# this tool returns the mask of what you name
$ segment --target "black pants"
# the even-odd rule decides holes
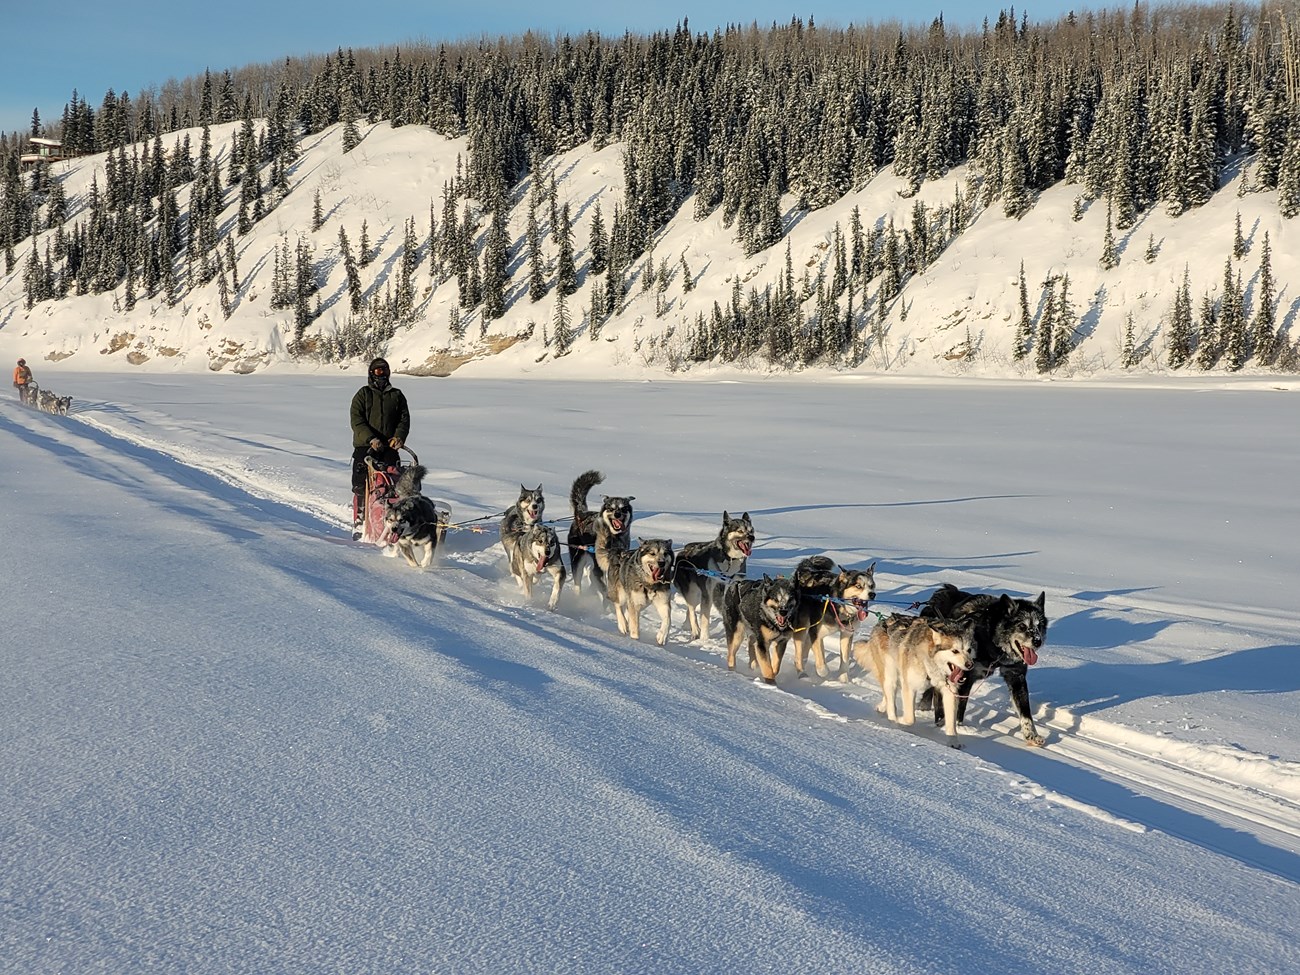
[[[368,455],[375,457],[376,462],[379,466],[400,465],[400,457],[397,451],[385,445],[375,452],[367,445],[354,448],[352,459],[352,493],[359,498],[364,496],[367,481],[368,471],[365,459]]]

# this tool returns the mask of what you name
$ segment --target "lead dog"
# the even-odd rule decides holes
[[[407,468],[400,476],[395,486],[395,499],[384,512],[384,523],[390,543],[412,567],[424,569],[430,566],[443,529],[441,514],[435,502],[421,494],[422,479],[428,470],[422,465],[414,464]]]
[[[536,523],[524,532],[510,552],[510,571],[521,587],[526,597],[531,598],[534,584],[546,573],[552,577],[552,590],[547,604],[549,609],[555,610],[566,576],[566,571],[561,555],[561,546],[555,530],[548,525]]]
[[[884,712],[890,721],[906,725],[914,724],[917,691],[938,689],[947,707],[945,729],[950,747],[960,748],[955,719],[956,697],[961,683],[973,662],[974,621],[916,617],[894,614],[878,623],[867,640],[853,643],[854,656],[860,667],[869,668],[882,688],[882,699],[876,710]],[[897,713],[896,696],[902,695],[902,717]]]
[[[826,556],[812,556],[802,560],[795,568],[794,580],[799,592],[799,604],[795,619],[795,662],[798,676],[805,676],[804,662],[811,647],[818,676],[825,678],[828,673],[825,661],[823,639],[836,631],[839,635],[839,681],[848,681],[848,665],[853,635],[858,622],[865,619],[870,600],[875,598],[874,563],[862,570],[841,568]]]
[[[743,638],[747,635],[751,669],[756,663],[765,682],[774,685],[786,647],[792,635],[794,615],[798,605],[798,593],[792,581],[783,577],[772,578],[765,575],[759,580],[734,580],[727,585],[723,597],[723,619],[728,649],[727,667],[734,671],[736,653]]]
[[[959,686],[956,707],[956,722],[963,723],[968,697],[975,684],[996,670],[1000,672],[1007,686],[1013,707],[1019,719],[1024,740],[1030,745],[1042,746],[1046,739],[1037,732],[1033,719],[1027,683],[1027,669],[1036,663],[1044,641],[1049,622],[1045,612],[1045,591],[1035,600],[1014,598],[1005,593],[998,596],[965,592],[945,583],[930,598],[920,612],[925,616],[941,616],[956,620],[969,619],[974,623],[974,662]],[[946,701],[935,701],[935,723],[946,722]]]
[[[591,559],[590,570],[593,583],[599,592],[605,593],[605,579],[611,551],[630,549],[630,529],[633,517],[632,496],[604,496],[599,510],[593,513],[587,506],[587,497],[592,487],[604,482],[603,474],[596,470],[590,470],[578,476],[571,487],[570,501],[573,512],[573,520],[568,531],[572,583],[576,593],[581,589],[580,577],[587,559]]]
[[[669,628],[671,607],[670,601],[675,557],[671,540],[663,539],[639,540],[635,550],[613,550],[608,553],[607,594],[614,606],[619,631],[635,640],[639,639],[640,614],[647,605],[654,604],[660,616],[661,624],[655,639],[659,646],[665,645]]]
[[[693,639],[707,639],[712,606],[721,606],[726,583],[731,577],[743,576],[754,543],[755,533],[749,513],[745,512],[738,518],[732,518],[723,510],[721,530],[712,541],[688,543],[677,554],[675,584],[686,605],[688,623]]]

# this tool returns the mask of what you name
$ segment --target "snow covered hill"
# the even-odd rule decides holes
[[[589,144],[543,161],[541,177],[571,209],[580,286],[564,309],[578,332],[568,355],[556,348],[555,242],[545,225],[549,291],[539,302],[529,299],[525,250],[530,179],[518,186],[507,226],[512,248],[506,313],[485,324],[479,311],[457,312],[457,281],[431,281],[427,242],[431,215],[440,220],[444,189],[467,154],[465,140],[440,137],[423,126],[363,125],[361,144],[345,155],[340,125],[306,137],[289,192],[247,235],[234,237],[239,283],[225,319],[217,282],[198,286],[172,308],[158,296],[125,310],[123,290],[25,305],[24,269],[32,251],[26,243],[12,273],[0,275],[0,351],[81,370],[109,369],[250,371],[285,359],[294,336],[293,309],[271,309],[276,249],[307,242],[320,283],[319,312],[306,335],[334,336],[349,318],[348,284],[338,239],[342,227],[355,249],[365,223],[374,260],[360,271],[367,302],[393,290],[408,221],[413,221],[420,245],[415,324],[400,327],[387,349],[397,371],[439,375],[459,368],[480,376],[672,373],[712,376],[720,367],[690,363],[687,337],[698,318],[785,277],[787,241],[794,281],[809,294],[834,264],[836,233],[848,235],[855,207],[865,228],[908,227],[918,202],[930,212],[972,195],[965,166],[923,186],[914,198],[887,168],[863,187],[821,210],[799,211],[792,196],[782,201],[787,237],[769,249],[747,257],[717,214],[696,222],[688,199],[631,270],[627,302],[595,335],[585,315],[593,282],[585,272],[589,232],[598,202],[607,222],[623,194],[623,156],[618,144],[594,152]],[[1276,192],[1243,192],[1245,158],[1229,166],[1225,183],[1206,205],[1174,218],[1155,208],[1114,238],[1118,266],[1101,267],[1107,220],[1104,202],[1086,205],[1074,220],[1079,187],[1061,183],[1047,190],[1021,220],[1009,219],[998,206],[980,212],[930,265],[909,281],[884,318],[858,324],[867,355],[850,372],[1035,378],[1034,358],[1016,362],[1012,352],[1020,316],[1020,266],[1035,321],[1067,275],[1077,347],[1053,376],[1168,373],[1168,322],[1186,273],[1194,302],[1222,291],[1226,265],[1241,278],[1247,309],[1258,310],[1263,237],[1269,235],[1279,323],[1291,343],[1299,305],[1300,253],[1292,223],[1279,217]],[[58,164],[74,223],[94,184],[104,188],[106,157],[98,154]],[[212,127],[214,158],[225,163],[238,122]],[[1121,356],[1129,327],[1140,362],[1126,370]],[[227,191],[222,230],[235,221],[239,193]],[[649,264],[668,275],[666,286],[643,287]],[[164,149],[186,136],[197,146],[200,130],[169,134]],[[1238,218],[1246,250],[1240,260],[1232,256]],[[35,252],[43,256],[54,235],[49,230],[36,237]],[[767,372],[772,367],[760,356],[740,368]],[[324,224],[311,230],[316,199],[320,200]],[[815,316],[817,298],[805,301],[807,317]],[[454,322],[467,330],[463,339],[453,335]]]

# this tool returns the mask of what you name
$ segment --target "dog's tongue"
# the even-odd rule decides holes
[[[779,614],[774,617],[779,627],[786,627],[786,621],[787,617],[783,615]]]
[[[623,524],[620,519],[615,518],[611,518],[611,523],[613,527],[616,532],[622,532]]]
[[[1038,654],[1031,644],[1022,644],[1021,649],[1022,656],[1027,665],[1032,666],[1038,661]]]
[[[950,668],[950,673],[949,677],[950,683],[954,686],[959,685],[964,676],[964,671],[953,664]]]
[[[752,548],[751,544],[747,542],[740,542],[738,547],[746,557],[750,556]]]
[[[651,579],[656,582],[660,581],[662,573],[662,567],[657,565],[651,567]]]
[[[536,567],[536,571],[540,573],[545,570],[545,557],[537,559]]]

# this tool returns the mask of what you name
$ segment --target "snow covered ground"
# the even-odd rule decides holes
[[[525,601],[505,572],[496,533],[453,532],[431,571],[420,573],[346,537],[347,402],[358,376],[270,369],[253,376],[75,373],[44,363],[36,379],[76,398],[72,417],[55,418],[0,401],[0,528],[8,542],[0,690],[0,950],[5,972],[486,972],[1273,973],[1300,970],[1300,690],[1294,385],[1266,379],[1022,384],[839,377],[678,383],[404,378],[428,490],[463,520],[502,511],[523,484],[544,483],[550,518],[564,519],[571,480],[590,466],[605,471],[608,493],[636,495],[635,535],[709,539],[723,510],[751,512],[760,537],[750,571],[784,572],[809,553],[876,568],[881,610],[899,609],[946,580],[969,589],[1048,597],[1049,641],[1029,683],[1046,749],[1020,744],[1000,679],[977,688],[960,753],[929,725],[900,729],[876,714],[874,681],[798,680],[788,659],[775,690],[727,668],[717,621],[710,642],[689,645],[680,603],[667,649],[625,639],[595,602],[566,592],[556,613]]]

